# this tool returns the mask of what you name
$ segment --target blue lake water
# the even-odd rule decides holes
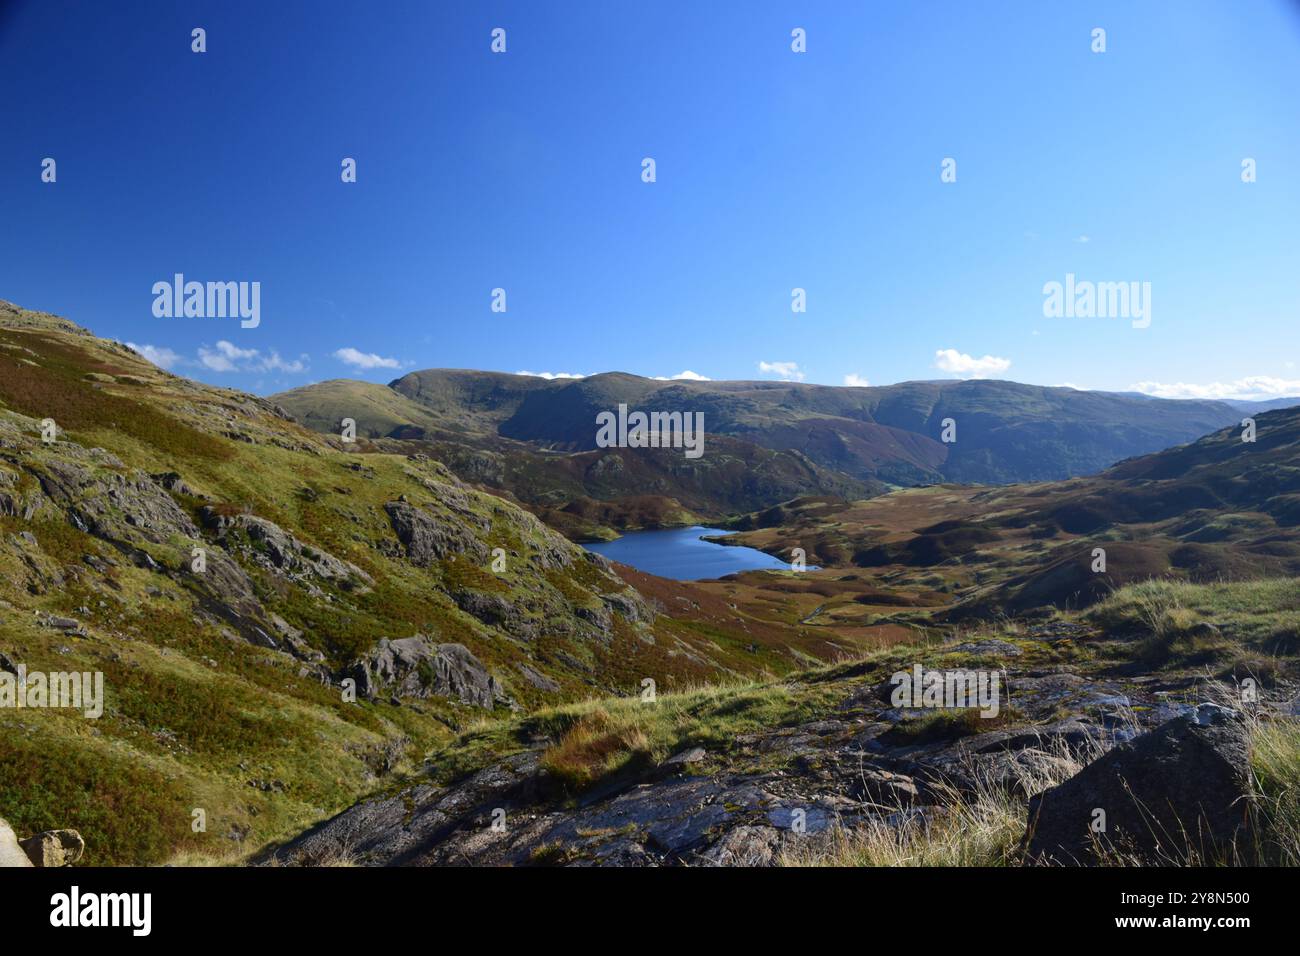
[[[745,570],[777,569],[788,570],[789,565],[770,555],[752,548],[717,544],[701,540],[701,535],[721,535],[729,532],[698,526],[687,528],[628,532],[614,541],[585,544],[587,549],[651,574],[678,580],[697,580],[715,578]]]

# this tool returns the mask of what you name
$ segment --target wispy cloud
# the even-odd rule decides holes
[[[386,358],[374,353],[365,353],[353,347],[345,347],[337,350],[333,353],[334,357],[345,364],[364,370],[380,368],[397,369],[401,368],[401,362],[394,358]]]
[[[678,380],[695,381],[712,381],[709,377],[702,375],[690,370],[686,370],[671,376],[655,376],[653,380],[662,381]]]
[[[289,374],[297,374],[306,370],[309,357],[305,353],[295,360],[284,360],[275,349],[263,354],[260,350],[239,348],[228,341],[222,340],[216,343],[215,347],[201,346],[198,351],[198,363],[212,371],[223,373],[240,372],[259,372],[278,371]]]
[[[182,356],[169,348],[156,346],[149,344],[138,344],[130,342],[124,343],[146,359],[162,369],[169,370],[184,361]]]
[[[796,362],[784,361],[773,362],[759,361],[758,370],[765,374],[773,374],[785,381],[804,381],[805,373],[800,370]]]
[[[1010,368],[1012,362],[1008,359],[989,355],[979,358],[951,349],[936,350],[934,365],[937,369],[960,377],[975,378],[987,377],[991,374],[1003,372]]]
[[[866,378],[854,373],[844,375],[843,384],[850,387],[869,387],[870,383]]]
[[[522,370],[514,373],[518,375],[537,377],[549,380],[566,379],[581,379],[587,377],[582,374],[563,372],[537,372]]]
[[[1165,383],[1146,381],[1133,384],[1128,390],[1163,398],[1186,399],[1234,400],[1251,401],[1300,395],[1300,381],[1267,376],[1250,376],[1227,382],[1214,382],[1202,384],[1180,382],[1176,383]]]
[[[238,363],[251,359],[257,355],[257,349],[240,349],[229,342],[223,340],[218,342],[215,348],[210,349],[206,346],[200,347],[198,352],[200,364],[213,371],[222,372],[232,372],[238,370]]]

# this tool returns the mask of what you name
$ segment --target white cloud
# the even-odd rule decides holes
[[[758,366],[759,371],[765,374],[775,374],[785,381],[804,381],[805,373],[799,369],[798,364],[794,362],[773,362],[759,361]]]
[[[163,369],[170,369],[182,362],[182,357],[172,349],[147,344],[139,345],[127,341],[126,345],[157,366]]]
[[[1133,384],[1128,389],[1161,398],[1229,400],[1259,400],[1300,395],[1300,380],[1283,379],[1269,376],[1250,376],[1227,382],[1214,382],[1205,384],[1185,383],[1163,383],[1146,381]]]
[[[843,385],[851,387],[869,387],[869,381],[865,378],[855,373],[851,373],[844,376]]]
[[[278,371],[294,374],[306,371],[308,358],[305,354],[294,360],[284,360],[275,349],[264,355],[258,349],[242,349],[222,339],[212,348],[201,346],[198,351],[199,364],[215,372],[255,372]]]
[[[581,379],[587,377],[582,374],[562,372],[557,373],[549,372],[536,372],[521,370],[514,374],[525,376],[538,377],[549,380],[566,379]]]
[[[685,370],[673,376],[655,376],[653,380],[662,381],[678,380],[695,381],[712,381],[709,377],[694,372],[689,370]]]
[[[345,364],[366,370],[380,368],[397,369],[401,367],[401,363],[395,358],[386,358],[373,353],[364,353],[354,347],[345,347],[334,351],[333,356]]]
[[[987,355],[977,358],[953,349],[936,350],[934,366],[940,370],[961,377],[981,378],[993,373],[1005,372],[1012,365],[1009,359]]]
[[[269,355],[262,358],[256,370],[261,371],[278,371],[290,374],[297,374],[306,370],[308,357],[305,353],[295,360],[284,360],[276,351],[272,350]]]
[[[237,370],[236,361],[256,355],[256,350],[240,350],[227,341],[219,341],[215,349],[210,349],[206,346],[200,346],[198,354],[200,363],[211,370],[219,372],[231,372]]]
[[[1090,237],[1085,234],[1077,237],[1072,241],[1081,244],[1086,244],[1090,242]]]

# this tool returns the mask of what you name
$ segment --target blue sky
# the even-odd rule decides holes
[[[342,375],[386,381],[411,368],[442,367],[669,376],[688,370],[714,379],[794,377],[825,384],[979,375],[1177,396],[1300,394],[1300,123],[1300,11],[1293,2],[738,2],[104,3],[0,2],[0,218],[0,298],[65,315],[102,335],[138,344],[182,374],[263,393]],[[261,325],[247,330],[232,318],[156,318],[151,287],[179,272],[194,280],[261,282]],[[1070,272],[1082,280],[1150,282],[1151,326],[1138,330],[1125,318],[1045,318],[1042,286]],[[342,158],[357,159],[358,182],[340,182]],[[191,28],[207,30],[207,53],[191,53]],[[507,53],[490,52],[492,28],[506,29]],[[57,160],[57,182],[41,182],[43,158]],[[507,312],[491,312],[492,289],[506,289]],[[941,162],[956,159],[957,182],[940,182]],[[807,312],[790,311],[794,287],[806,289]],[[806,29],[807,53],[791,51],[793,28]],[[1256,160],[1257,182],[1241,182],[1241,161]],[[655,159],[657,182],[642,182],[642,158]],[[1106,29],[1106,53],[1091,52],[1095,27]]]

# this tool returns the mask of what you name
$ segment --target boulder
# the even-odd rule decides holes
[[[31,868],[33,864],[19,843],[13,830],[4,819],[0,817],[0,868],[14,867],[21,868]]]
[[[405,550],[408,560],[417,566],[426,567],[437,561],[456,555],[465,555],[475,562],[486,563],[488,550],[464,523],[437,520],[427,512],[406,502],[390,501],[383,506],[394,531]]]
[[[80,860],[85,848],[85,842],[77,830],[63,829],[42,832],[19,843],[34,866],[44,868],[52,868],[72,865]]]
[[[1212,862],[1238,854],[1249,854],[1253,813],[1248,724],[1239,712],[1211,704],[1201,704],[1194,712],[1166,722],[1154,730],[1119,745],[1063,783],[1030,799],[1027,836],[1023,848],[1028,863],[1095,864],[1111,850],[1152,863]],[[1104,820],[1104,830],[1094,831],[1094,821]]]
[[[453,643],[437,644],[421,634],[397,640],[381,639],[375,649],[355,666],[350,674],[357,682],[358,694],[372,699],[382,693],[408,698],[449,697],[471,705],[490,708],[498,701],[508,702],[501,684],[465,646]]]

